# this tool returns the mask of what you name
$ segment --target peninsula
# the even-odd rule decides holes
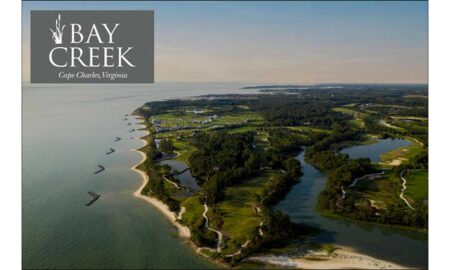
[[[274,207],[301,180],[302,164],[294,157],[303,151],[307,162],[328,175],[328,182],[318,199],[317,207],[319,212],[325,215],[426,230],[428,221],[427,200],[427,99],[427,89],[423,86],[403,86],[394,91],[387,86],[369,87],[363,91],[350,86],[345,88],[305,89],[290,85],[285,88],[278,86],[264,87],[255,95],[234,95],[206,96],[190,99],[148,102],[132,114],[142,119],[142,126],[148,133],[143,139],[147,144],[139,150],[145,159],[135,167],[146,179],[135,195],[148,201],[162,211],[179,229],[181,235],[191,241],[198,254],[227,266],[237,266],[252,262],[278,264],[269,257],[258,255],[287,248],[295,249],[307,247],[308,255],[326,253],[330,260],[340,260],[339,266],[348,267],[342,254],[363,258],[367,269],[376,265],[398,268],[402,266],[355,253],[347,248],[313,243],[309,239],[319,230],[305,224],[291,222],[289,216]],[[340,152],[344,147],[373,143],[382,138],[401,138],[409,141],[411,145],[383,154],[379,163],[366,158],[352,158]],[[321,263],[326,268],[331,264]],[[296,261],[301,262],[306,255]]]

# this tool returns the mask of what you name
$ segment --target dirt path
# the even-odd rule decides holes
[[[204,217],[206,221],[205,225],[208,230],[215,232],[218,236],[217,249],[216,247],[217,253],[221,253],[221,247],[223,236],[221,232],[210,227],[209,226],[209,220],[206,214],[207,214],[208,210],[209,210],[207,205],[205,201],[204,205],[204,209],[203,216]]]
[[[242,253],[243,249],[247,248],[248,244],[252,243],[251,242],[251,240],[247,240],[242,246],[241,244],[241,248],[239,250],[232,254],[227,255],[224,257],[228,257],[228,258],[236,256]]]
[[[364,179],[367,178],[373,177],[375,176],[379,176],[384,174],[384,171],[383,171],[379,173],[376,173],[365,175],[361,177],[354,179],[354,181],[348,186],[351,187],[352,187],[356,185],[359,181]]]
[[[169,183],[173,185],[178,189],[181,189],[179,185],[175,182],[172,181],[167,178],[165,177],[167,176],[163,176],[163,179]]]
[[[402,183],[402,189],[399,197],[403,200],[410,209],[415,210],[417,210],[405,199],[404,195],[404,192],[407,188],[406,184],[407,182],[406,178],[403,176],[405,171],[406,170],[402,170],[400,174],[400,178],[401,178],[403,182]]]
[[[341,199],[345,199],[346,198],[346,194],[347,194],[343,186],[341,186],[341,189],[342,195]]]
[[[349,187],[353,187],[361,180],[366,179],[364,178],[369,178],[379,176],[384,174],[384,171],[383,171],[379,173],[376,173],[365,175],[361,177],[354,179],[354,180],[349,186]],[[345,190],[343,186],[341,186],[341,189],[342,195],[341,199],[345,199],[346,197],[347,192]]]

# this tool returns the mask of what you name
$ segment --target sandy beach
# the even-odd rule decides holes
[[[262,262],[284,267],[289,267],[301,269],[410,269],[409,267],[405,267],[388,261],[380,260],[370,256],[359,253],[350,248],[339,246],[337,250],[328,255],[326,252],[311,252],[301,257],[279,256],[275,255],[255,256],[248,259],[250,261]]]
[[[148,202],[156,208],[168,218],[175,227],[177,227],[180,236],[186,238],[190,239],[190,230],[185,226],[183,226],[177,222],[177,218],[176,214],[169,209],[167,205],[162,202],[154,197],[142,195],[141,193],[144,187],[146,186],[149,179],[146,173],[136,168],[145,161],[147,157],[145,153],[138,150],[147,145],[147,140],[141,139],[150,133],[146,130],[146,134],[139,139],[143,141],[144,145],[132,150],[141,154],[142,159],[139,163],[132,167],[132,170],[137,172],[141,176],[143,180],[141,186],[135,191],[133,195]],[[144,128],[146,126],[140,125]]]
[[[366,255],[360,253],[350,248],[337,245],[337,249],[330,254],[323,251],[311,251],[304,255],[295,256],[277,255],[259,255],[248,258],[245,260],[265,263],[283,267],[287,267],[301,269],[407,269],[410,267],[405,267],[391,262],[382,260]],[[132,167],[132,170],[136,171],[143,179],[141,186],[134,192],[134,196],[146,201],[155,207],[168,218],[173,225],[177,228],[181,237],[189,239],[191,235],[188,227],[183,226],[177,222],[178,216],[169,209],[167,205],[154,197],[142,195],[141,192],[149,180],[147,174],[136,168],[145,161],[147,157],[145,153],[138,150],[148,144],[143,138],[149,134],[147,130],[145,135],[139,138],[145,144],[131,151],[139,152],[143,159],[139,163]],[[195,250],[199,255],[206,256],[201,253],[202,249],[210,249],[195,246],[192,242],[190,242]],[[144,128],[146,126],[140,125]],[[227,265],[218,264],[222,266]]]

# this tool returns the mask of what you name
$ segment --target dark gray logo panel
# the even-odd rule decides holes
[[[30,83],[154,83],[154,11],[67,11],[31,11],[30,66]]]

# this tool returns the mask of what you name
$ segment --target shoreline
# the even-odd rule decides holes
[[[283,255],[278,256],[276,255],[269,255],[253,256],[247,259],[248,262],[259,262],[284,267],[293,267],[299,269],[411,269],[411,267],[407,267],[391,262],[374,258],[374,257],[360,253],[351,248],[341,246],[337,246],[338,249],[329,254],[323,251],[312,251],[302,256],[295,257],[291,257]]]
[[[380,226],[388,228],[390,228],[407,231],[417,232],[428,236],[428,230],[415,227],[410,227],[402,225],[398,225],[386,224],[374,222],[359,220],[333,213],[326,209],[323,209],[319,207],[315,207],[316,211],[321,215],[326,217],[331,218],[338,220],[346,221],[355,223],[359,223],[363,224]]]
[[[136,172],[140,175],[142,179],[142,183],[140,187],[133,193],[134,196],[143,200],[147,202],[159,210],[172,224],[174,226],[178,229],[179,235],[184,238],[189,239],[191,235],[189,228],[178,223],[176,214],[170,210],[166,204],[155,198],[150,196],[146,196],[141,194],[142,191],[148,183],[149,179],[148,175],[143,171],[136,168],[147,160],[147,156],[144,152],[139,150],[147,145],[149,143],[143,138],[151,134],[147,131],[144,131],[147,133],[143,136],[138,138],[140,140],[144,142],[144,145],[137,148],[131,150],[131,151],[140,153],[142,160],[132,167],[132,170]],[[144,125],[140,124],[143,128],[141,129],[145,129]]]
[[[279,256],[271,254],[251,256],[243,261],[248,261],[261,262],[278,266],[293,266],[300,269],[367,269],[406,269],[410,268],[391,262],[375,258],[365,254],[360,253],[349,247],[337,246],[338,249],[331,254],[324,254],[324,252],[314,252],[305,256],[291,257],[283,255]],[[145,145],[130,150],[138,153],[142,156],[142,160],[132,167],[132,170],[138,173],[142,178],[142,185],[132,194],[136,197],[146,201],[162,213],[178,230],[179,236],[186,239],[198,256],[207,258],[208,261],[223,267],[229,266],[210,258],[201,253],[203,248],[195,245],[190,239],[191,236],[189,228],[178,223],[178,218],[176,214],[170,210],[166,204],[154,197],[141,194],[142,191],[148,183],[149,179],[148,175],[143,171],[136,168],[146,161],[147,156],[144,152],[139,150],[148,144],[147,140],[143,139],[150,134],[145,125],[139,124],[143,127],[138,130],[144,130],[146,134],[136,139],[142,140]]]
[[[147,184],[149,180],[148,175],[143,171],[136,168],[146,161],[147,157],[146,153],[140,150],[148,144],[147,140],[143,139],[151,133],[146,130],[146,126],[142,124],[138,124],[142,127],[136,130],[143,130],[147,133],[141,137],[134,139],[138,139],[144,142],[144,145],[134,149],[131,149],[131,151],[139,153],[142,157],[141,161],[134,165],[131,169],[139,174],[142,178],[142,182],[138,189],[132,195],[147,202],[157,209],[161,213],[168,219],[173,226],[177,228],[180,237],[186,239],[188,244],[192,247],[197,256],[201,258],[205,258],[209,262],[227,269],[228,265],[225,264],[206,256],[201,252],[204,247],[199,247],[190,239],[191,237],[190,229],[188,227],[181,225],[178,221],[178,215],[170,210],[168,206],[161,201],[154,197],[144,195],[141,193]],[[139,120],[142,117],[137,116]]]

